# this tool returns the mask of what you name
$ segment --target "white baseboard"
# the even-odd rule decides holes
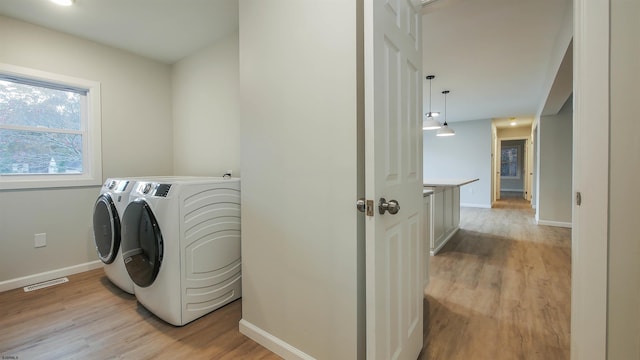
[[[461,203],[460,206],[463,207],[480,208],[485,208],[490,209],[491,207],[491,205],[487,204],[483,204],[465,203]]]
[[[537,219],[536,222],[538,225],[551,226],[557,227],[572,228],[572,223],[570,222],[561,222],[553,221],[541,220]]]
[[[72,266],[31,275],[14,279],[12,279],[0,282],[0,292],[23,287],[29,285],[46,281],[95,269],[102,267],[103,263],[99,260],[89,262]]]
[[[313,360],[316,359],[267,332],[247,321],[242,318],[239,323],[239,331],[256,342],[278,355],[288,360],[290,359]]]

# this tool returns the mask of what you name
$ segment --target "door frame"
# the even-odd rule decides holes
[[[574,10],[574,38],[573,43],[574,77],[573,154],[573,191],[582,193],[582,206],[573,205],[572,251],[571,343],[571,360],[607,359],[607,323],[609,216],[609,166],[610,82],[610,0],[573,0]]]
[[[492,120],[491,129],[491,151],[492,155],[491,162],[491,206],[493,207],[496,201],[500,199],[500,194],[499,190],[500,186],[500,178],[498,169],[499,169],[500,150],[498,147],[497,132],[497,128]]]

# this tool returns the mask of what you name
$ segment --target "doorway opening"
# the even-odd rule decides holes
[[[500,148],[500,198],[521,198],[526,199],[527,192],[525,188],[525,175],[527,170],[525,167],[525,158],[527,139],[519,139],[517,140],[502,140]]]
[[[511,118],[507,121],[503,119],[493,119],[492,124],[492,159],[491,163],[492,185],[492,207],[496,206],[496,202],[504,197],[511,198],[517,197],[530,203],[533,183],[533,152],[532,129],[534,125],[534,119],[518,119],[520,126],[515,127],[509,124],[515,118]]]

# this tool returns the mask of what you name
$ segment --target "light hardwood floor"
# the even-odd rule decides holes
[[[531,359],[557,360],[569,358],[570,276],[570,230],[535,225],[529,203],[516,199],[507,199],[493,209],[462,208],[460,230],[430,263],[431,281],[425,292],[425,344],[420,359],[438,360]],[[100,269],[68,277],[69,283],[27,293],[20,289],[0,293],[0,355],[30,359],[280,359],[275,355],[238,332],[238,322],[241,317],[241,299],[183,327],[173,327],[156,318],[129,295],[113,286]]]
[[[268,350],[238,332],[238,323],[241,317],[241,300],[236,301],[182,327],[175,327],[160,320],[138,303],[133,295],[126,294],[109,282],[101,268],[69,277],[68,283],[27,293],[20,289],[0,293],[0,355],[4,359],[15,355],[19,360],[44,359],[260,359],[281,359]]]
[[[554,360],[569,359],[570,335],[571,233],[569,229],[535,225],[533,212],[527,201],[510,198],[500,201],[494,209],[461,208],[460,230],[436,256],[430,258],[430,282],[425,292],[425,344],[420,359],[441,360],[469,359],[480,360],[489,359],[493,360],[534,359]]]

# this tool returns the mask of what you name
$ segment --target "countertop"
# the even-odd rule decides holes
[[[479,178],[474,178],[470,179],[424,179],[422,184],[426,187],[457,187],[465,185],[479,180]]]

